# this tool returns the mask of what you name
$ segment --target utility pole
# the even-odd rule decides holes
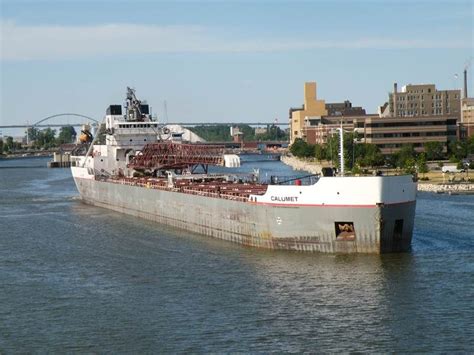
[[[341,121],[339,130],[340,132],[340,168],[341,176],[344,176],[344,142],[343,133],[344,135],[342,120]]]

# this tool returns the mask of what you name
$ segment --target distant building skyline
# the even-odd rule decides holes
[[[411,84],[403,86],[401,92],[395,82],[393,91],[388,94],[388,101],[383,104],[377,114],[366,114],[365,110],[360,107],[353,107],[349,100],[339,103],[327,103],[317,95],[317,82],[305,82],[304,87],[304,104],[300,107],[292,107],[289,111],[290,135],[290,144],[299,138],[310,144],[324,144],[341,126],[347,132],[356,132],[361,142],[374,144],[378,146],[383,154],[391,154],[397,151],[405,144],[411,144],[417,152],[424,152],[426,142],[437,142],[441,143],[445,152],[450,141],[460,138],[465,139],[473,134],[473,110],[472,99],[462,99],[463,110],[461,116],[461,90],[447,90],[437,89],[435,84]]]

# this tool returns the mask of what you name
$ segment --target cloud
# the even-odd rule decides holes
[[[88,26],[36,25],[19,25],[12,21],[0,21],[1,60],[54,60],[121,55],[129,53],[136,54],[165,53],[201,53],[218,52],[222,53],[243,52],[272,52],[298,50],[323,49],[401,49],[424,48],[469,48],[469,42],[458,39],[448,40],[405,39],[387,38],[357,38],[341,40],[328,40],[288,38],[273,38],[258,37],[249,39],[235,38],[226,35],[224,30],[195,26],[168,26],[125,24],[111,24]]]

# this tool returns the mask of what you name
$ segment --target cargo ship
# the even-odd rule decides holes
[[[242,245],[261,248],[310,252],[343,253],[380,253],[404,251],[410,249],[414,224],[416,200],[416,183],[412,176],[344,176],[343,172],[338,176],[315,176],[308,185],[299,180],[261,182],[256,173],[245,177],[230,173],[209,173],[209,166],[235,167],[239,165],[239,157],[225,152],[223,147],[182,141],[150,115],[148,105],[137,98],[133,89],[127,88],[127,96],[123,115],[121,105],[109,105],[104,120],[104,132],[93,134],[86,130],[81,137],[83,144],[79,145],[72,157],[72,174],[82,200],[86,203]]]

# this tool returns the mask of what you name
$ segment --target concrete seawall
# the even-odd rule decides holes
[[[280,160],[285,164],[292,167],[295,170],[299,170],[306,171],[313,174],[320,174],[322,166],[315,162],[310,162],[290,156],[286,156],[282,155]]]
[[[422,183],[418,183],[418,191],[432,192],[437,193],[474,193],[474,184],[470,183],[462,184],[436,184]]]

